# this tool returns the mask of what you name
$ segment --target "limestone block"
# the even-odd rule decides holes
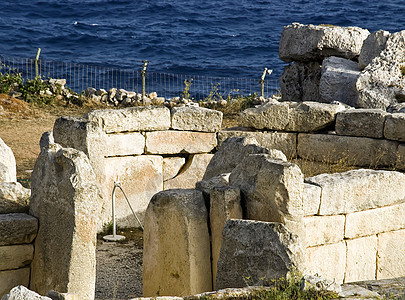
[[[384,127],[385,119],[389,114],[386,112],[379,109],[353,109],[349,110],[343,111],[337,114],[336,121],[335,130],[338,135],[353,136],[363,137],[378,138],[383,138],[384,134]]]
[[[163,158],[163,181],[165,181],[173,178],[179,173],[181,169],[184,165],[186,161],[187,160],[183,157],[165,157],[167,158]]]
[[[51,300],[51,298],[44,296],[42,296],[28,289],[22,285],[20,285],[11,289],[11,291],[5,296],[0,299],[3,300]],[[0,295],[1,297],[1,292]]]
[[[403,277],[405,274],[405,230],[400,230],[378,234],[378,244],[377,269],[377,280],[389,278]]]
[[[212,256],[212,266],[213,278],[216,279],[217,269],[217,264],[219,259],[222,242],[222,231],[227,220],[232,219],[242,219],[243,217],[241,202],[240,189],[233,187],[216,187],[211,190],[210,195],[210,222],[211,234]],[[214,290],[216,289],[214,281]]]
[[[284,225],[279,223],[275,223],[246,220],[228,220],[224,228],[222,246],[218,263],[218,269],[216,279],[216,288],[220,289],[232,287],[243,287],[247,285],[261,285],[264,280],[283,277],[287,275],[291,269],[295,267],[299,270],[303,267],[304,256],[301,244],[298,236],[288,231]]]
[[[16,176],[16,163],[14,155],[10,147],[7,146],[1,138],[0,139],[0,182],[15,182],[17,181]]]
[[[360,70],[356,62],[339,57],[332,56],[324,59],[322,65],[322,73],[319,84],[319,91],[321,102],[330,103],[334,101],[338,101],[349,105],[355,107],[357,106],[356,99],[357,99],[355,85],[360,74]]]
[[[287,219],[294,219],[303,215],[303,199],[302,201],[304,179],[300,169],[297,165],[277,159],[273,158],[267,154],[254,154],[246,157],[232,172],[230,176],[230,185],[235,186],[240,188],[244,198],[246,210],[246,217],[249,219],[270,222],[283,222]]]
[[[5,213],[13,213],[28,212],[28,208],[29,200],[31,193],[30,189],[24,188],[20,183],[16,182],[0,182],[0,213],[4,214]]]
[[[308,216],[303,218],[303,225],[305,229],[305,243],[306,247],[328,244],[332,244],[340,242],[344,239],[345,219],[345,215],[336,215],[334,216]]]
[[[97,220],[102,202],[102,196],[96,181],[96,177],[87,157],[83,152],[70,148],[62,148],[55,144],[47,149],[43,149],[36,162],[32,176],[32,193],[30,203],[30,213],[39,219],[39,230],[35,242],[35,249],[34,258],[31,265],[31,276],[30,287],[41,294],[45,294],[50,290],[55,290],[77,294],[83,299],[94,299],[96,270],[95,265],[95,259],[97,224]]]
[[[330,25],[304,25],[297,23],[292,23],[292,25],[285,26],[282,32],[279,47],[279,55],[280,59],[286,62],[299,61],[316,61],[329,56],[337,56],[352,59],[359,55],[363,42],[369,34],[369,31],[358,27],[342,27]]]
[[[405,175],[399,172],[379,170],[360,169],[358,170],[353,170],[341,173],[327,174],[322,174],[312,177],[306,179],[306,182],[320,186],[322,188],[321,201],[319,212],[320,215],[330,215],[355,212],[393,204],[405,198]]]
[[[1,256],[0,265],[0,270],[4,270],[17,269],[29,265],[32,260],[33,256],[34,249],[32,244],[24,244],[21,245],[0,246],[0,258]]]
[[[319,101],[319,84],[321,76],[321,66],[319,62],[295,62],[290,65],[284,67],[284,70],[280,78],[280,88],[282,96],[282,101]]]
[[[7,245],[20,244],[29,243],[33,241],[36,236],[38,228],[38,221],[35,217],[22,213],[14,213],[10,214],[0,214],[0,246]]]
[[[360,69],[364,69],[367,65],[371,63],[374,58],[379,56],[381,52],[385,47],[390,34],[388,31],[380,30],[372,33],[364,40],[359,57],[359,65]]]
[[[329,244],[318,246],[306,248],[306,260],[307,274],[317,274],[322,277],[335,282],[338,284],[342,284],[344,280],[345,271],[346,263],[346,250],[345,241],[340,242],[335,244]]]
[[[222,142],[221,146],[214,156],[211,160],[206,169],[203,179],[206,180],[213,177],[217,176],[221,174],[231,172],[244,158],[250,154],[265,153],[269,153],[268,149],[265,148],[259,145],[257,141],[253,138],[249,137],[232,137]]]
[[[205,108],[192,106],[187,106],[185,107],[173,107],[171,110],[171,128],[176,130],[191,131],[212,132],[216,132],[221,129],[223,113],[222,112]]]
[[[143,297],[168,296],[182,296],[191,295],[212,290],[212,281],[210,253],[210,240],[207,222],[208,216],[203,197],[201,192],[196,190],[166,190],[154,195],[146,212],[144,238],[143,275]]]
[[[155,131],[146,133],[146,153],[153,154],[169,154],[188,153],[192,154],[197,153],[208,153],[216,147],[217,143],[216,134],[214,133],[183,131]]]
[[[251,137],[255,139],[258,143],[261,146],[268,149],[277,149],[281,151],[290,159],[296,157],[297,137],[297,133],[277,132],[258,132],[242,130],[223,130],[218,133],[218,143],[220,147],[227,138],[238,136]]]
[[[110,221],[112,216],[111,205],[111,197],[114,186],[114,181],[119,181],[133,209],[142,223],[145,211],[153,195],[163,189],[163,177],[162,172],[163,158],[160,156],[142,155],[140,156],[134,156],[107,158],[105,161],[105,172],[106,184],[102,187],[104,195],[109,195],[104,200],[104,205],[105,209],[102,215],[101,225]],[[138,227],[140,226],[130,209],[124,195],[120,189],[116,190],[115,212],[117,223],[123,227]]]
[[[107,133],[120,132],[142,131],[165,130],[170,128],[171,121],[170,120],[170,110],[164,106],[140,106],[136,107],[132,107],[120,109],[114,109],[96,110],[87,114],[87,118],[90,122],[94,122]]]
[[[347,254],[346,267],[345,278],[345,282],[351,282],[368,280],[372,280],[376,279],[376,268],[377,246],[377,235],[373,235],[367,237],[350,240],[346,240]]]
[[[11,289],[19,285],[21,285],[28,286],[30,278],[30,267],[25,267],[27,268],[23,268],[14,270],[0,271],[0,297],[10,292]]]
[[[397,113],[393,114],[387,114],[385,120],[384,133],[384,137],[391,140],[395,140],[403,142],[405,142],[405,113]]]
[[[347,214],[346,219],[345,238],[355,238],[363,236],[377,234],[383,232],[391,231],[405,228],[405,203],[399,203],[399,204],[363,211]],[[388,192],[387,190],[381,190],[381,193]]]
[[[204,180],[198,181],[196,184],[195,188],[203,192],[204,196],[209,196],[210,193],[214,188],[227,187],[229,186],[229,177],[231,173],[224,173],[217,176]]]
[[[303,188],[303,204],[304,216],[314,215],[318,214],[321,198],[321,187],[312,184],[304,183]]]
[[[347,165],[353,165],[367,167],[371,168],[379,166],[393,166],[397,161],[397,152],[398,142],[385,140],[360,137],[341,136],[330,134],[307,134],[303,133],[298,135],[298,141],[297,152],[300,157],[310,161],[318,161],[331,164],[336,163]]]
[[[108,157],[132,155],[143,154],[145,149],[145,136],[138,132],[130,132],[132,133],[116,134],[109,134],[105,136],[105,147],[104,156]]]
[[[239,126],[258,129],[283,130],[288,123],[289,107],[288,103],[272,101],[258,107],[246,109],[240,113],[239,122]]]

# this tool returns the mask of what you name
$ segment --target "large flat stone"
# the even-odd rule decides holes
[[[7,146],[1,138],[0,139],[0,182],[15,182],[17,181],[16,176],[16,163],[14,155],[10,147]]]
[[[121,156],[136,155],[143,154],[145,149],[145,136],[138,132],[130,132],[132,133],[116,134],[109,134],[105,136],[105,147],[104,156],[108,157]]]
[[[35,217],[22,213],[13,213],[11,214],[0,214],[0,246],[7,245],[20,244],[24,244],[29,243],[33,241],[37,234],[38,228],[38,221]]]
[[[33,258],[34,248],[32,244],[21,244],[23,245],[18,245],[0,246],[0,258],[1,256],[0,265],[0,270],[6,270],[17,269],[29,265]]]
[[[405,252],[405,230],[399,230],[395,231],[382,233],[378,235],[378,248],[377,267],[377,280],[389,278],[401,277],[405,276],[405,255],[403,255]]]
[[[377,243],[377,235],[373,235],[367,237],[350,240],[346,240],[347,252],[347,256],[345,278],[345,282],[351,282],[368,280],[372,280],[376,279],[376,275]]]
[[[171,128],[177,130],[189,131],[212,132],[216,132],[221,129],[223,113],[222,112],[205,108],[191,106],[185,107],[175,107],[171,109]]]
[[[24,188],[20,183],[16,182],[0,182],[0,214],[9,213],[19,213],[28,212],[29,206],[29,200],[31,193],[30,189]]]
[[[14,270],[0,271],[0,297],[10,292],[11,289],[19,285],[21,285],[28,286],[30,278],[30,267],[25,267],[27,268],[23,268]]]
[[[306,247],[338,243],[344,239],[345,219],[345,215],[337,215],[335,216],[309,216],[303,218],[303,225],[305,229],[305,245]]]
[[[391,140],[395,140],[403,142],[405,142],[405,113],[394,113],[396,114],[391,114],[387,115],[385,119],[384,132],[384,137]]]

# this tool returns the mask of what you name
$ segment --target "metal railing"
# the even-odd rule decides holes
[[[81,64],[23,58],[7,57],[0,55],[0,73],[20,73],[23,79],[33,79],[36,75],[36,64],[38,67],[38,72],[42,79],[52,78],[59,79],[66,79],[67,87],[78,93],[80,93],[90,87],[108,90],[112,88],[123,89],[140,93],[142,92],[142,84],[141,67],[138,69],[128,69],[107,67],[87,64]],[[260,73],[257,79],[247,78],[215,77],[154,72],[146,71],[145,75],[146,87],[146,93],[157,92],[158,96],[169,98],[180,96],[185,89],[186,85],[185,82],[189,84],[189,93],[191,98],[198,100],[204,99],[210,96],[227,98],[228,96],[260,94],[261,88]],[[279,92],[279,84],[277,80],[268,76],[263,84],[264,97],[268,97]]]

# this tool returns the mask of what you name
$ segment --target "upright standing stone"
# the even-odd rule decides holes
[[[9,147],[5,144],[1,138],[0,139],[0,182],[16,182],[16,163],[14,155],[10,147]]]

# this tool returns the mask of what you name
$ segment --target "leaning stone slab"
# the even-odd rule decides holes
[[[22,245],[18,245],[0,246],[0,258],[1,256],[0,265],[0,270],[8,270],[21,268],[29,265],[33,257],[34,249],[32,244],[24,244]]]
[[[369,31],[358,27],[342,27],[330,25],[303,25],[296,22],[291,25],[285,26],[282,32],[279,47],[279,55],[280,59],[286,62],[299,61],[317,61],[329,56],[337,56],[349,59],[357,57],[360,53],[363,42],[369,34]]]
[[[140,107],[135,107],[113,110],[114,109],[99,110],[93,111],[86,115],[89,122],[94,122],[107,133],[120,132],[143,131],[166,130],[170,128],[171,121],[170,120],[170,110],[163,106],[138,106]]]
[[[17,181],[16,176],[16,163],[14,155],[10,147],[9,147],[5,144],[1,138],[0,139],[0,182],[15,182]]]
[[[374,58],[379,56],[386,46],[387,41],[390,35],[389,31],[379,30],[372,33],[364,40],[359,57],[359,65],[360,69],[364,69],[368,65],[371,63]]]
[[[395,140],[403,142],[405,142],[405,113],[397,113],[393,114],[388,114],[385,119],[384,133],[384,137],[391,140]]]
[[[390,114],[386,112],[379,109],[349,109],[341,112],[337,114],[336,121],[335,130],[338,135],[355,136],[362,137],[379,138],[383,138],[384,134],[384,129],[385,117]]]
[[[378,267],[377,272],[377,280],[391,278],[401,277],[405,276],[405,256],[402,254],[405,253],[405,230],[399,230],[390,232],[382,233],[378,235],[378,250],[377,263]]]
[[[10,214],[0,214],[0,246],[6,245],[21,244],[31,243],[36,236],[38,228],[38,221],[35,217],[22,213],[12,213]]]
[[[1,298],[1,300],[51,300],[51,298],[44,296],[42,296],[28,289],[22,285],[20,285],[11,289],[11,290],[8,294]],[[0,295],[1,297],[1,292]]]
[[[376,271],[377,267],[376,263],[377,253],[377,235],[373,235],[367,237],[350,240],[346,240],[347,251],[347,255],[345,277],[345,282],[351,282],[369,280],[374,280],[376,276]]]
[[[138,132],[130,132],[132,133],[116,134],[107,134],[105,137],[105,147],[104,156],[108,157],[121,156],[136,155],[143,154],[145,149],[145,136]]]
[[[337,243],[344,239],[345,219],[345,215],[337,215],[335,216],[309,216],[303,218],[303,225],[305,229],[305,245],[306,247]]]
[[[198,153],[208,153],[216,147],[217,143],[216,134],[214,133],[183,131],[155,131],[146,133],[146,153],[151,154],[170,154],[187,153],[191,154]]]
[[[260,106],[256,108],[249,108],[241,112],[239,119],[239,126],[250,128],[261,129],[282,130],[286,127],[288,123],[289,107],[288,103],[280,102],[276,101],[272,101]]]
[[[212,279],[210,253],[210,241],[207,222],[208,216],[203,197],[201,192],[196,190],[166,190],[154,195],[146,212],[144,238],[143,275],[143,293],[145,297],[168,296],[182,296],[191,295],[212,290]]]
[[[223,113],[222,112],[205,108],[198,107],[192,106],[188,106],[184,107],[173,107],[171,110],[171,128],[177,130],[189,131],[212,132],[217,132],[221,129]]]
[[[286,276],[293,268],[300,270],[303,266],[304,256],[299,237],[287,230],[283,224],[245,220],[231,220],[227,221],[223,231],[223,238],[216,279],[216,288],[220,289],[232,287],[243,287],[249,285],[261,285],[263,281]]]
[[[26,268],[16,269],[14,270],[0,271],[0,297],[10,292],[10,290],[19,285],[29,286],[30,274],[30,269],[31,268],[27,267]]]
[[[94,299],[96,269],[95,268],[95,256],[97,225],[97,217],[102,201],[102,197],[97,184],[95,175],[87,157],[83,152],[70,148],[62,148],[55,144],[51,147],[43,150],[36,161],[32,177],[32,194],[30,202],[30,213],[39,219],[39,230],[35,242],[35,252],[33,261],[31,265],[31,275],[30,288],[44,295],[50,290],[57,290],[61,292],[70,292],[80,295],[80,299]]]
[[[20,183],[16,182],[0,182],[0,214],[9,213],[21,213],[28,212],[29,206],[29,200],[31,193],[30,189],[24,188]]]

